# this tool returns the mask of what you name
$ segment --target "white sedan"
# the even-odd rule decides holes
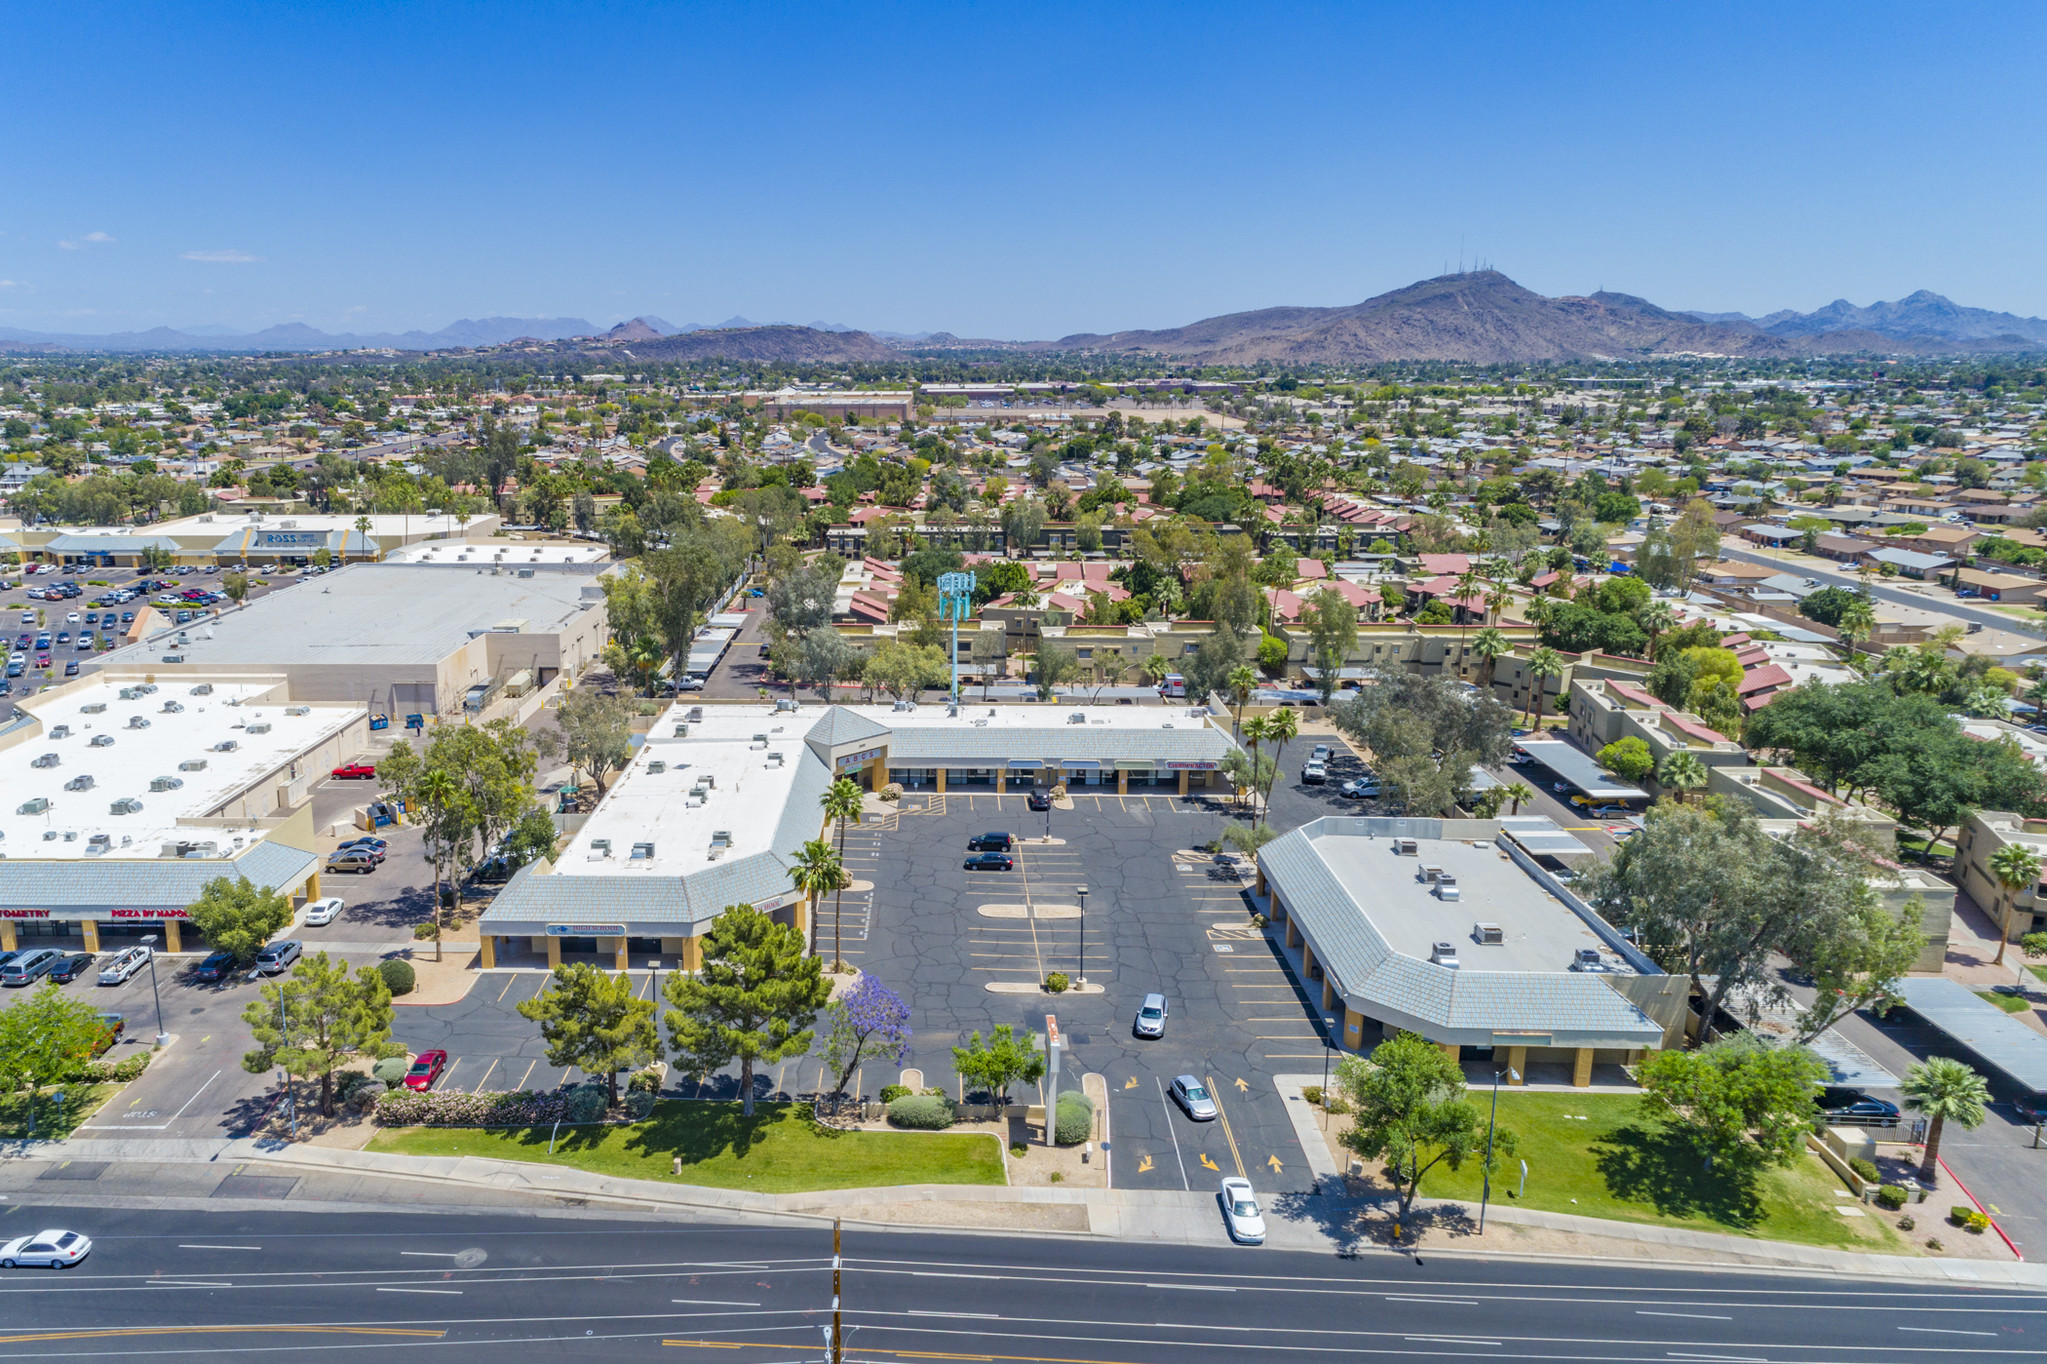
[[[1234,1241],[1247,1244],[1263,1244],[1265,1237],[1265,1225],[1251,1184],[1241,1177],[1225,1177],[1221,1182],[1219,1193],[1228,1232]]]
[[[40,1265],[55,1269],[64,1269],[75,1265],[90,1252],[92,1241],[82,1234],[65,1230],[53,1229],[13,1239],[0,1248],[0,1268]]]
[[[318,926],[326,926],[332,923],[345,907],[345,903],[340,897],[326,897],[312,901],[306,908],[305,925],[309,927]]]

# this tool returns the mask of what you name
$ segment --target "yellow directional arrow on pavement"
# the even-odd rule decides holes
[[[1140,1164],[1137,1171],[1139,1173],[1145,1173],[1153,1170],[1153,1163],[1152,1159],[1149,1155],[1141,1156]]]
[[[1282,1169],[1282,1163],[1276,1155],[1271,1155],[1266,1162],[1276,1174]]]
[[[1234,1082],[1240,1093],[1247,1093],[1249,1086],[1245,1080],[1239,1077]]]
[[[1137,1087],[1138,1081],[1136,1077],[1131,1077],[1122,1088],[1128,1089]]]
[[[1210,1170],[1219,1171],[1220,1168],[1207,1154],[1203,1153],[1199,1157],[1201,1165]]]

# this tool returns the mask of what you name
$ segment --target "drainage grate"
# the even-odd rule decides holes
[[[43,1171],[38,1177],[39,1180],[93,1181],[98,1179],[111,1164],[106,1161],[67,1161]]]
[[[212,1193],[211,1197],[282,1200],[289,1196],[299,1181],[298,1177],[244,1175],[232,1174],[225,1177]]]

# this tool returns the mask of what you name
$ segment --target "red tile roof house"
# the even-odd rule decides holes
[[[1309,580],[1317,580],[1326,579],[1328,575],[1328,568],[1320,559],[1298,558],[1296,571],[1298,579]]]
[[[1747,671],[1736,690],[1746,710],[1753,711],[1767,704],[1778,690],[1794,685],[1794,680],[1781,665],[1771,663]]]
[[[1423,570],[1433,575],[1459,575],[1472,568],[1472,556],[1460,553],[1422,554],[1417,557]]]

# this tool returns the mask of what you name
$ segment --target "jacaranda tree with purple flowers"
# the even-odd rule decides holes
[[[827,1065],[837,1072],[832,1093],[843,1097],[848,1080],[865,1059],[886,1059],[900,1066],[910,1056],[910,1010],[907,1002],[872,975],[864,975],[853,989],[827,1005],[821,1054]]]

